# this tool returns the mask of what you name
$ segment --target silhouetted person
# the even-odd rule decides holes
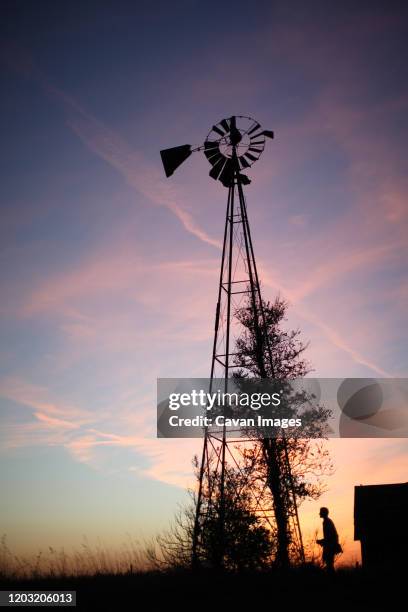
[[[328,573],[333,574],[334,572],[334,563],[335,555],[343,551],[339,543],[337,531],[333,522],[328,516],[329,512],[328,508],[322,507],[320,510],[319,516],[323,519],[323,539],[317,540],[317,543],[322,546],[322,558]]]

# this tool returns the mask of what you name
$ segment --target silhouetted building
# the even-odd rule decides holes
[[[360,540],[361,544],[362,563],[365,568],[386,567],[400,567],[406,564],[408,549],[408,483],[399,484],[355,486],[354,513],[354,540]]]

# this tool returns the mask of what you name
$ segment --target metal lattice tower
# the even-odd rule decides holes
[[[264,308],[243,187],[251,182],[242,172],[259,158],[265,146],[265,137],[273,138],[273,132],[262,129],[259,123],[248,117],[234,116],[213,126],[203,145],[195,148],[185,145],[161,152],[167,177],[194,151],[203,150],[212,167],[210,176],[221,181],[228,191],[215,323],[210,378],[210,394],[218,378],[223,380],[224,392],[228,392],[229,380],[237,366],[235,343],[243,328],[234,314],[244,304],[250,304],[256,339],[266,350],[259,351],[256,364],[262,378],[274,378],[274,363],[268,336]],[[231,431],[224,428],[205,428],[201,458],[192,551],[193,564],[199,564],[207,526],[216,513],[219,526],[217,565],[222,566],[224,558],[224,526],[225,498],[230,470],[240,473],[246,492],[251,498],[251,508],[261,521],[275,533],[278,541],[277,563],[288,565],[290,557],[305,561],[301,532],[286,439],[243,438],[241,431],[231,437]],[[248,447],[252,449],[254,458],[261,454],[268,468],[268,479],[255,487],[256,474],[241,463],[242,455]],[[233,491],[238,499],[243,489]]]

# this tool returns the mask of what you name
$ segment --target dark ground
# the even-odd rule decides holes
[[[255,574],[219,574],[211,572],[196,573],[182,572],[145,573],[121,575],[99,575],[84,577],[20,580],[0,580],[0,590],[77,590],[77,607],[81,610],[120,610],[193,609],[207,607],[217,612],[221,607],[272,610],[278,605],[285,610],[313,609],[318,610],[363,610],[382,609],[389,612],[394,609],[406,609],[408,574],[406,566],[399,575],[384,572],[378,573],[366,573],[360,569],[338,570],[333,578],[316,568],[305,568],[282,573],[277,571]]]

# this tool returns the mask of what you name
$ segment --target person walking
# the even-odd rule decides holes
[[[323,538],[316,541],[322,548],[322,559],[325,565],[327,573],[332,574],[334,573],[334,561],[336,554],[343,552],[339,542],[338,534],[335,526],[333,522],[329,517],[329,509],[323,506],[320,510],[319,515],[323,520]]]

